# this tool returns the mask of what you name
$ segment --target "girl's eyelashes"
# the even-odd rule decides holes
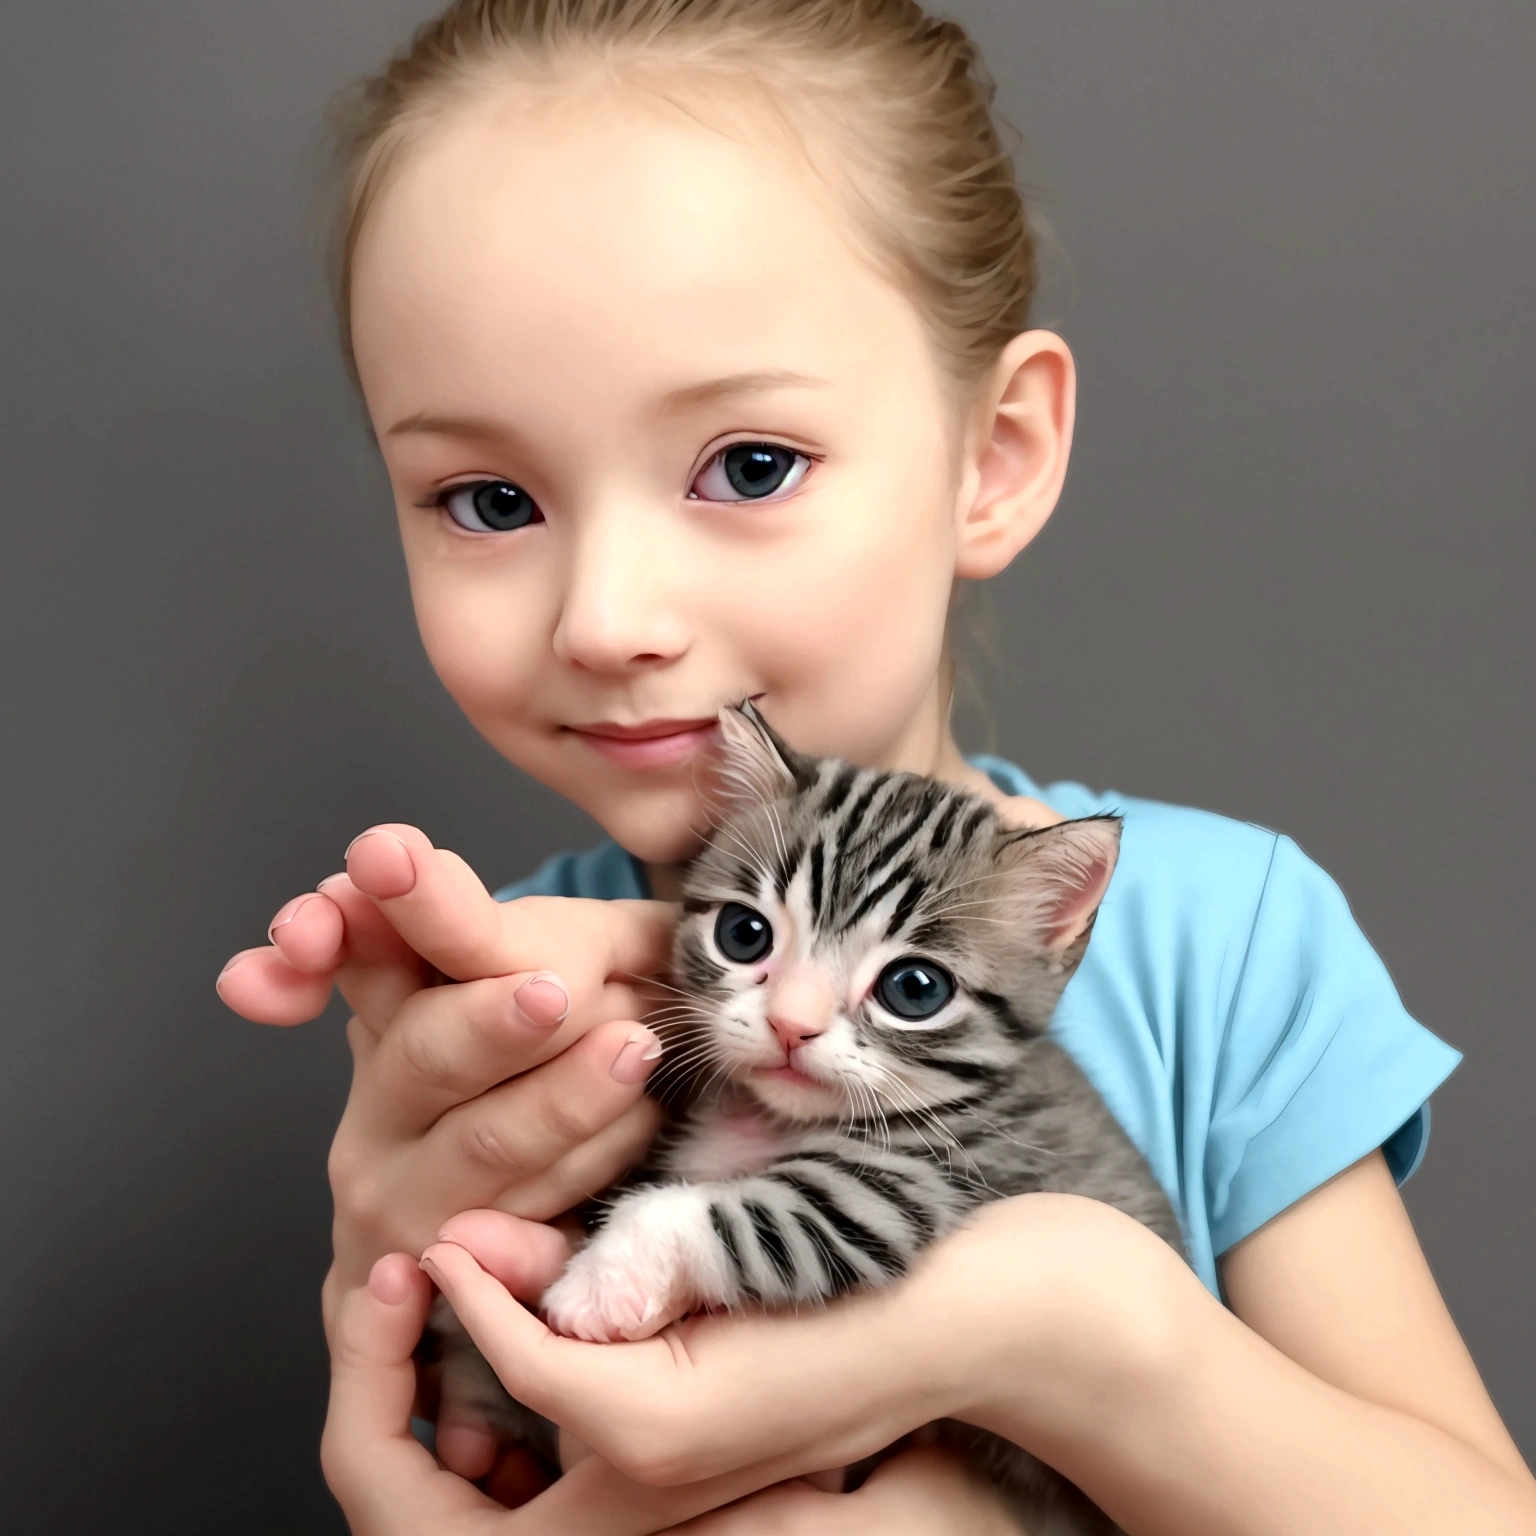
[[[728,503],[782,499],[798,488],[813,462],[810,455],[777,443],[752,441],[731,444],[716,453],[694,479],[688,493],[691,499]],[[528,492],[515,483],[504,479],[487,479],[450,485],[422,506],[442,508],[458,527],[472,533],[505,533],[544,521],[543,513]]]
[[[543,520],[542,514],[530,495],[515,483],[503,480],[486,480],[447,487],[436,499],[435,504],[443,508],[457,525],[472,533],[510,532]]]
[[[715,454],[689,487],[689,498],[717,502],[739,502],[782,498],[797,488],[809,470],[812,459],[805,453],[772,442],[740,442],[729,445]]]

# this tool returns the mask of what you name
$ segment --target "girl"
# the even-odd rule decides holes
[[[1059,337],[1027,328],[1035,270],[1024,211],[989,115],[986,78],[964,34],[905,0],[459,0],[359,95],[346,132],[338,297],[348,352],[392,481],[422,639],[444,686],[502,754],[591,813],[612,839],[491,900],[463,864],[409,828],[374,828],[349,849],[348,870],[278,913],[268,948],[236,957],[219,989],[246,1016],[281,1023],[313,1017],[337,981],[353,1006],[354,1091],[335,1143],[336,1259],[324,1297],[335,1375],[325,1466],[355,1531],[652,1531],[1008,1530],[997,1500],[933,1452],[908,1449],[852,1495],[797,1480],[880,1449],[941,1415],[981,1423],[1053,1461],[1129,1532],[1536,1531],[1536,1491],[1438,1297],[1394,1187],[1422,1153],[1425,1102],[1457,1058],[1407,1017],[1332,883],[1283,838],[1203,814],[1031,781],[1011,763],[963,758],[950,736],[948,620],[958,583],[993,576],[1029,544],[1057,503],[1073,430],[1073,360]],[[1126,812],[1124,851],[1087,956],[1055,1023],[1179,1205],[1193,1269],[1126,1218],[1089,1202],[1038,1196],[994,1206],[893,1290],[801,1318],[702,1319],[643,1345],[604,1348],[553,1339],[513,1297],[534,1300],[568,1252],[553,1219],[632,1162],[655,1128],[641,1085],[659,1055],[638,982],[664,965],[676,877],[707,823],[696,783],[720,705],[746,696],[802,751],[915,770],[970,786],[1028,825],[1116,804]],[[480,1477],[512,1504],[525,1468],[444,1403],[436,1461],[406,1433],[428,1287],[416,1254],[516,1393],[596,1449],[546,1493],[509,1515],[464,1479]]]

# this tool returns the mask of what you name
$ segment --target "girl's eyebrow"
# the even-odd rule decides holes
[[[678,388],[664,395],[658,405],[658,415],[676,414],[737,395],[761,392],[779,388],[826,387],[829,381],[789,370],[778,369],[733,374]]]
[[[675,389],[662,396],[655,411],[662,416],[680,414],[739,395],[764,392],[781,388],[815,388],[828,386],[829,380],[788,370],[776,369],[728,375]],[[416,434],[457,438],[461,440],[481,441],[506,437],[510,429],[490,418],[448,415],[422,411],[407,415],[388,428],[384,434],[387,439]]]

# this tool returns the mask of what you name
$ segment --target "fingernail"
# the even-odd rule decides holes
[[[632,1033],[616,1058],[610,1070],[611,1076],[620,1083],[633,1084],[645,1081],[655,1063],[663,1055],[663,1045],[650,1030],[642,1028]]]
[[[537,973],[524,982],[514,993],[514,1002],[527,1022],[541,1028],[550,1028],[565,1020],[569,1010],[569,996],[560,979],[552,973]]]
[[[369,829],[351,841],[344,853],[344,862],[358,844],[370,837],[386,837],[390,838],[409,854],[409,850],[403,840],[393,833],[383,829]]]
[[[441,1290],[441,1274],[434,1262],[425,1252],[418,1262],[418,1267],[432,1279],[435,1284],[439,1284]]]
[[[338,872],[327,877],[319,883],[315,889],[319,893],[327,893],[327,887],[334,882],[348,878],[344,872]]]
[[[287,926],[307,903],[315,898],[313,893],[298,897],[281,909],[268,931],[268,939],[276,943],[275,935],[279,929]]]
[[[257,953],[253,948],[238,953],[229,960],[219,974],[216,980],[216,987],[225,980],[228,974],[252,954]]]
[[[393,899],[407,894],[414,889],[418,876],[414,858],[408,845],[397,835],[385,829],[377,828],[366,831],[349,844],[344,856],[350,865],[351,854],[368,839],[380,839],[380,851],[375,852],[375,860],[384,859],[384,871],[374,869],[373,874],[374,889],[367,893],[379,899]],[[387,860],[389,856],[381,851],[385,841],[396,846],[403,859],[403,866],[398,860],[391,875]]]

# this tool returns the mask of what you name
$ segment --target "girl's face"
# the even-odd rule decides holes
[[[955,407],[914,304],[859,257],[829,210],[825,188],[766,132],[746,142],[637,91],[596,91],[464,110],[414,149],[372,209],[355,258],[353,324],[359,373],[396,499],[418,623],[431,663],[466,716],[508,759],[585,809],[632,854],[659,864],[689,856],[705,823],[696,763],[721,705],[747,697],[802,751],[934,773],[948,744],[941,668],[947,613],[965,524]]]

